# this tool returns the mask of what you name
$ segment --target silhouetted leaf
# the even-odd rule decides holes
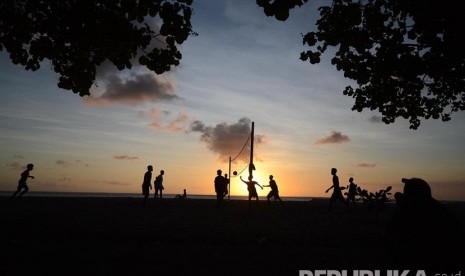
[[[439,119],[449,122],[452,113],[465,110],[465,50],[465,40],[462,39],[465,22],[460,1],[447,0],[426,3],[421,0],[344,1],[334,0],[321,3],[317,8],[319,15],[315,23],[317,31],[303,35],[302,42],[311,49],[301,52],[300,59],[315,64],[320,62],[321,56],[329,46],[333,47],[331,62],[337,69],[343,72],[344,76],[355,81],[356,87],[347,86],[342,93],[354,99],[352,110],[360,112],[366,109],[376,110],[381,114],[383,123],[391,124],[399,117],[409,120],[411,129],[418,129],[422,119]],[[289,14],[285,9],[290,10],[305,4],[306,0],[257,0],[257,4],[264,9],[266,16],[274,16],[279,20],[286,20]]]
[[[58,87],[72,91],[82,96],[89,95],[89,90],[95,81],[97,67],[107,60],[111,62],[120,70],[132,68],[134,57],[139,56],[138,62],[159,74],[170,70],[171,66],[177,66],[182,56],[176,46],[181,44],[191,35],[196,35],[190,23],[192,12],[190,0],[153,0],[147,1],[125,0],[115,0],[111,1],[101,0],[88,1],[70,0],[58,1],[46,0],[42,1],[30,0],[16,1],[15,0],[0,1],[0,50],[9,52],[12,63],[21,65],[27,70],[38,70],[42,60],[48,59],[54,71],[59,74]],[[149,17],[161,17],[162,24],[159,30],[157,26],[144,23]],[[165,43],[157,42],[160,35],[164,36]]]

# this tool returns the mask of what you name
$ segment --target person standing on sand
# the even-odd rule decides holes
[[[224,176],[223,191],[223,199],[227,194],[228,196],[228,185],[230,181],[228,177],[228,174],[225,174]]]
[[[151,182],[153,168],[150,164],[147,168],[147,172],[144,174],[144,178],[142,186],[142,193],[144,196],[143,204],[145,207],[146,203],[146,202],[149,196],[149,188],[151,191],[152,187]]]
[[[263,187],[257,182],[252,180],[254,178],[251,176],[248,177],[248,181],[244,181],[240,175],[240,180],[246,184],[247,184],[247,188],[249,193],[248,199],[249,205],[250,206],[252,197],[253,198],[256,198],[257,202],[259,200],[258,195],[256,190],[255,185],[258,185],[263,191]]]
[[[30,178],[34,179],[34,176],[29,175],[30,171],[32,171],[34,165],[32,164],[27,164],[27,166],[26,170],[22,172],[20,176],[20,180],[18,182],[18,186],[16,191],[12,196],[12,198],[16,196],[19,193],[18,197],[20,197],[27,192],[28,192],[29,189],[26,182],[28,178]]]
[[[217,206],[219,206],[223,200],[225,193],[224,189],[227,179],[226,179],[222,176],[222,172],[219,168],[217,171],[217,175],[214,180],[214,184],[215,192],[217,196]]]
[[[333,184],[333,185],[326,190],[326,192],[327,194],[330,189],[333,189],[333,192],[329,200],[328,212],[329,211],[331,211],[333,201],[339,200],[343,202],[346,207],[348,208],[348,205],[343,196],[342,191],[339,184],[339,179],[337,175],[336,176],[337,170],[336,168],[332,168],[331,171],[331,173],[333,176],[332,180]]]
[[[357,185],[352,181],[354,180],[351,176],[349,179],[349,185],[347,195],[347,204],[349,204],[349,201],[352,201],[355,209],[356,206],[355,197],[357,194]]]
[[[273,175],[271,175],[269,176],[270,182],[269,180],[269,185],[263,185],[263,187],[270,187],[271,189],[267,196],[267,200],[270,201],[270,198],[273,197],[275,201],[278,200],[281,202],[282,202],[281,197],[280,199],[278,187],[275,180],[273,179]]]
[[[160,199],[162,199],[162,192],[164,189],[163,184],[163,180],[164,170],[161,170],[159,175],[156,178],[154,182],[155,189],[154,200],[158,197],[158,193],[160,193]]]

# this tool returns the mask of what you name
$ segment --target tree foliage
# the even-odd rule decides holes
[[[193,0],[63,0],[59,1],[49,0],[1,0],[0,5],[0,51],[7,51],[13,63],[21,65],[27,70],[39,70],[42,60],[47,59],[54,71],[60,75],[58,83],[58,87],[78,93],[82,96],[89,95],[89,90],[95,81],[97,67],[107,60],[111,62],[120,70],[132,67],[134,62],[138,63],[159,74],[169,70],[173,66],[177,66],[182,56],[177,47],[191,35],[195,35],[190,24],[192,12],[191,6]],[[160,21],[159,27],[153,24],[155,20]]]
[[[303,35],[303,41],[310,49],[301,53],[300,59],[315,64],[320,62],[321,55],[331,46],[336,50],[330,62],[348,78],[356,81],[358,87],[347,86],[342,93],[355,99],[355,103],[352,109],[360,112],[365,109],[378,110],[382,115],[382,120],[388,124],[401,117],[409,120],[411,129],[417,129],[423,119],[435,118],[449,121],[452,113],[465,110],[465,45],[462,36],[465,25],[465,18],[462,14],[461,3],[455,0],[435,1],[409,0],[331,0],[328,5],[318,7],[320,17],[315,21],[316,30]],[[288,18],[290,9],[304,5],[309,0],[257,0],[257,4],[264,9],[264,13],[282,21]]]

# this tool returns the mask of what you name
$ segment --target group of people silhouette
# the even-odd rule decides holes
[[[441,267],[445,265],[453,267],[462,262],[460,256],[454,253],[458,249],[463,248],[465,244],[461,236],[460,225],[456,218],[443,204],[432,197],[431,188],[427,182],[418,178],[401,178],[404,185],[403,192],[395,193],[396,208],[392,217],[388,222],[385,240],[387,252],[393,264],[401,266],[418,265],[418,266],[426,264],[430,267]],[[346,192],[347,198],[344,198],[342,190],[346,188],[340,186],[336,168],[331,168],[332,184],[326,191],[327,194],[332,188],[332,193],[329,199],[328,211],[330,211],[334,202],[340,201],[349,209],[350,201],[355,205],[357,190],[353,177],[349,177],[348,191]],[[241,181],[247,185],[249,207],[253,199],[260,200],[255,186],[262,188],[267,187],[272,188],[266,197],[269,202],[273,197],[275,201],[282,201],[279,195],[278,185],[271,174],[269,180],[269,185],[261,185],[250,176],[247,181],[240,177]],[[214,185],[217,196],[217,205],[221,204],[225,196],[229,194],[228,187],[230,180],[226,174],[222,175],[220,168],[214,181]],[[35,177],[29,174],[34,168],[34,164],[27,164],[26,168],[20,175],[17,189],[11,197],[20,197],[29,191],[27,180]],[[142,187],[143,205],[145,206],[152,189],[152,178],[153,166],[149,165],[144,175]],[[153,185],[155,190],[154,201],[163,197],[163,182],[164,170],[160,170],[160,174],[155,178]],[[175,199],[183,199],[187,198],[186,188],[182,194],[175,195]]]
[[[331,211],[333,203],[336,201],[341,201],[349,210],[349,202],[352,201],[353,203],[354,209],[356,205],[355,201],[356,201],[355,197],[357,194],[357,185],[352,181],[354,181],[353,177],[349,177],[349,185],[347,195],[347,199],[345,199],[342,193],[343,187],[342,189],[339,182],[339,178],[337,175],[337,171],[336,167],[331,169],[332,181],[333,185],[328,188],[324,193],[328,193],[331,189],[333,189],[333,193],[329,199],[328,211]]]
[[[152,190],[152,183],[151,185],[153,166],[149,165],[145,174],[144,173],[144,177],[142,185],[142,193],[144,196],[143,205],[145,206],[146,203],[150,195],[150,190]],[[159,197],[161,200],[163,197],[163,192],[164,188],[163,183],[164,170],[160,170],[160,174],[155,178],[154,185],[155,190],[154,197],[154,201]]]
[[[243,180],[241,175],[240,177],[241,181],[247,185],[249,207],[253,198],[255,198],[258,202],[259,197],[255,186],[259,186],[263,191],[263,187],[270,187],[271,189],[267,196],[267,199],[269,202],[272,197],[276,200],[281,202],[282,200],[279,195],[279,192],[277,184],[272,174],[269,176],[270,182],[269,180],[269,185],[261,185],[257,182],[253,180],[253,176],[250,175],[248,178],[248,181]],[[226,174],[222,177],[222,169],[217,169],[217,175],[214,180],[215,192],[217,196],[217,206],[221,205],[224,198],[229,193],[228,188],[230,181]]]
[[[217,175],[214,180],[214,187],[217,199],[217,206],[221,205],[222,202],[225,196],[229,194],[228,187],[230,181],[227,174],[226,173],[223,177],[222,172],[222,170],[218,169],[217,171]]]
[[[398,192],[394,195],[396,202],[396,209],[392,218],[388,223],[387,231],[388,235],[387,242],[388,251],[392,254],[394,262],[403,265],[415,263],[422,264],[426,260],[431,264],[435,265],[444,263],[453,264],[460,262],[456,254],[452,253],[451,249],[460,239],[459,223],[451,212],[445,208],[443,204],[433,198],[429,184],[424,180],[417,178],[406,179],[402,177],[402,181],[405,185],[402,193]],[[327,194],[332,188],[333,191],[329,199],[328,211],[331,211],[333,202],[340,201],[349,209],[349,202],[356,203],[357,187],[352,176],[349,180],[347,198],[344,198],[340,184],[336,168],[331,168],[332,184],[326,191]],[[250,175],[247,181],[240,177],[241,181],[247,185],[249,206],[253,198],[259,200],[256,186],[262,188],[270,186],[271,190],[266,197],[269,202],[272,197],[276,201],[282,201],[279,195],[278,185],[271,174],[269,178],[269,185],[261,185]],[[220,168],[214,181],[214,186],[217,197],[217,205],[221,204],[225,196],[229,194],[228,187],[230,180],[226,173],[223,177]],[[20,197],[30,190],[26,181],[35,177],[29,174],[34,168],[34,164],[27,164],[26,168],[20,175],[17,189],[11,197]],[[150,195],[153,166],[149,165],[144,175],[142,186],[143,202],[144,207]],[[162,199],[164,187],[163,182],[164,170],[160,170],[160,174],[155,179],[153,184],[155,189],[154,200]],[[181,200],[187,198],[186,188],[182,193],[174,197]],[[439,261],[436,254],[430,252],[442,252],[443,259]],[[460,243],[459,247],[464,246]]]

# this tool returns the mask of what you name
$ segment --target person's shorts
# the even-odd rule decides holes
[[[142,194],[145,195],[149,195],[149,186],[147,185],[148,186],[142,185]]]
[[[258,198],[258,195],[256,190],[250,190],[249,193],[249,197],[253,197]]]
[[[18,182],[18,184],[17,191],[21,191],[20,190],[24,189],[28,190],[29,189],[26,183],[24,182]]]

